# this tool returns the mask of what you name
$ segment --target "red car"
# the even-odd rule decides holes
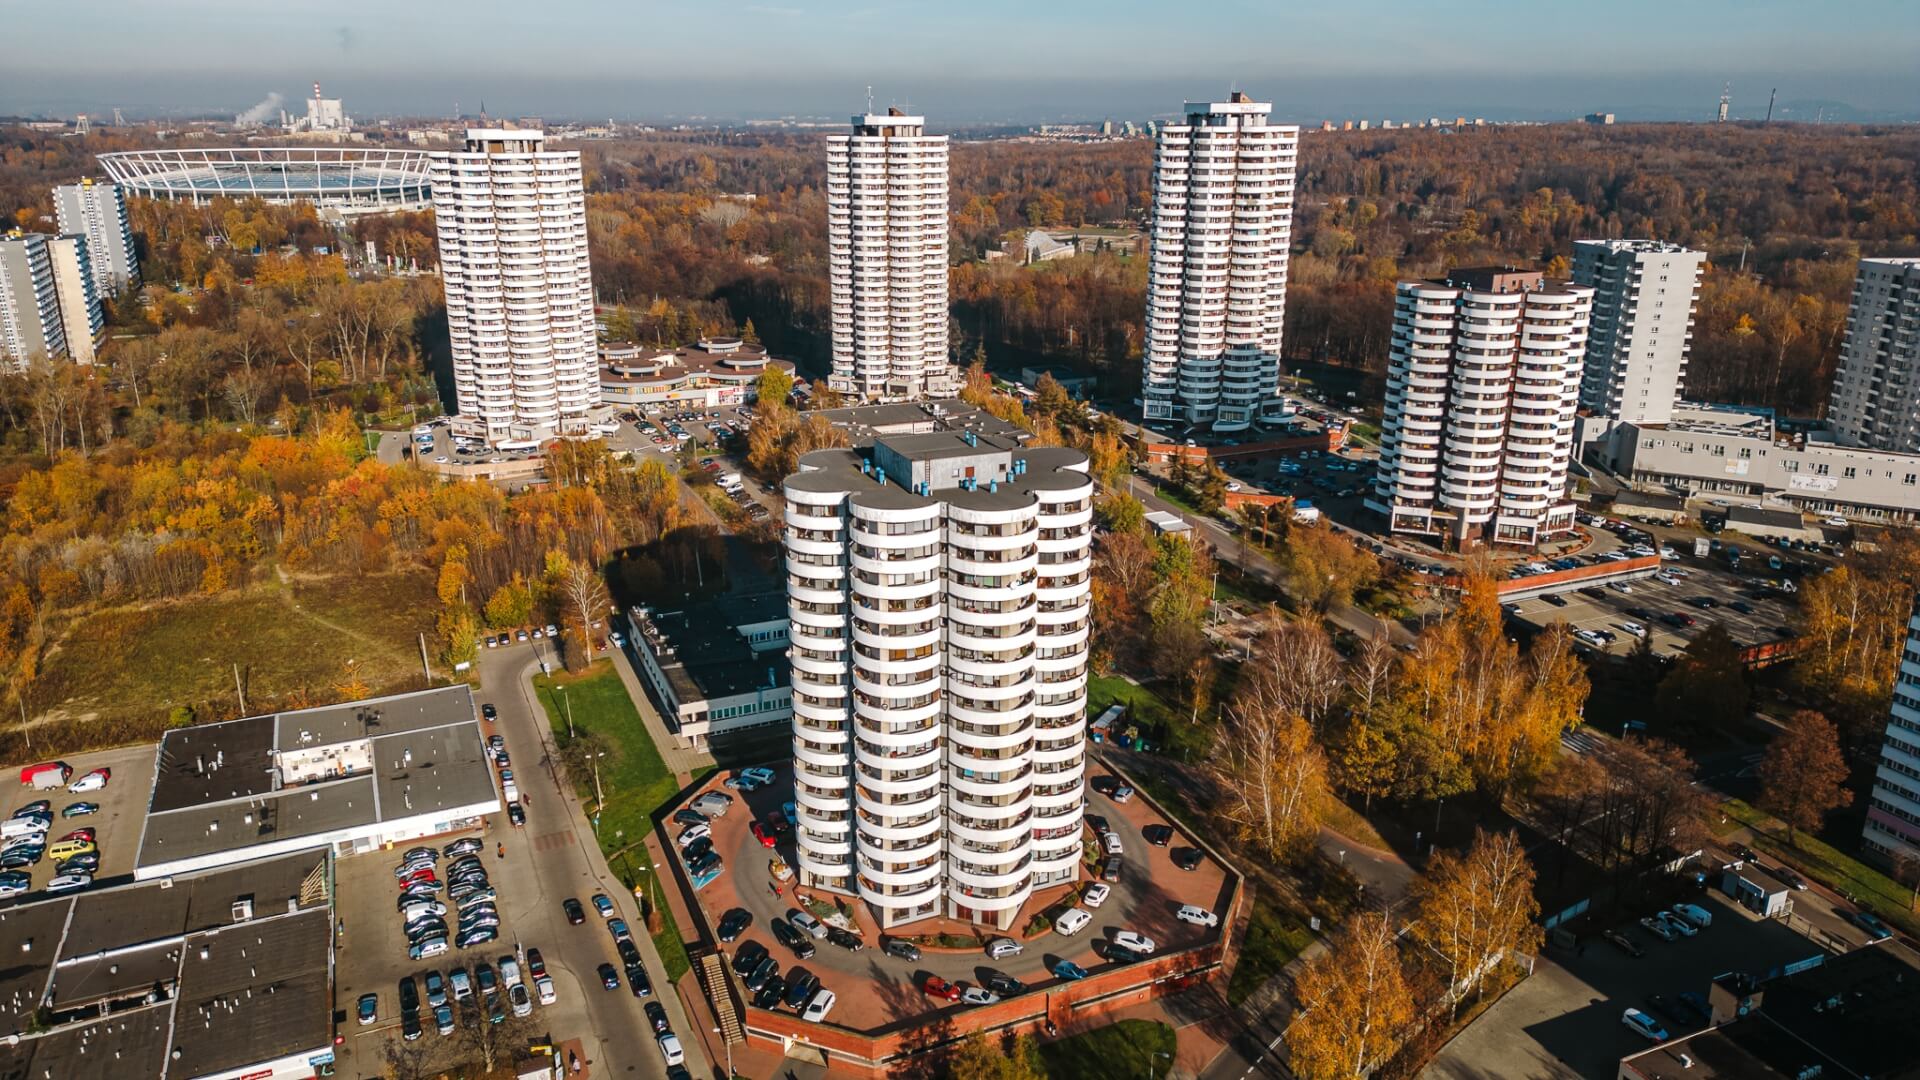
[[[960,1000],[963,991],[957,986],[952,984],[937,976],[929,975],[923,986],[923,991],[928,995],[951,1002]]]
[[[751,825],[751,830],[753,834],[765,848],[774,848],[776,844],[776,839],[773,833],[762,823],[756,820]]]
[[[406,876],[399,881],[399,888],[403,891],[417,883],[429,883],[437,888],[439,884],[437,877],[431,867],[425,867]]]
[[[74,841],[89,843],[95,842],[95,830],[89,827],[74,830],[61,838],[61,842]]]

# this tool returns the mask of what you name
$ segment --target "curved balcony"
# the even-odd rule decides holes
[[[909,846],[917,849],[921,842],[929,841],[936,850],[944,833],[944,821],[940,814],[923,814],[908,818],[879,820],[864,816],[860,820],[857,830],[863,844]]]
[[[941,893],[941,881],[937,880],[926,883],[924,887],[893,893],[892,888],[906,889],[900,886],[890,887],[870,881],[863,876],[857,879],[857,892],[861,899],[883,909],[911,909],[938,898]]]
[[[945,860],[937,853],[930,859],[913,861],[924,864],[900,869],[881,869],[884,864],[871,859],[864,851],[859,860],[860,877],[864,880],[888,887],[916,889],[938,884],[945,868]]]
[[[956,905],[978,911],[1000,911],[1017,908],[1023,905],[1031,895],[1031,885],[1025,885],[1008,890],[1002,895],[994,895],[956,883],[950,883],[946,892],[947,898]],[[1022,878],[1028,876],[1023,873]]]
[[[795,800],[798,806],[826,814],[845,813],[852,809],[850,778],[839,778],[844,786],[837,791],[819,786],[819,781],[807,784],[795,783]]]
[[[850,871],[851,853],[821,853],[811,852],[803,846],[796,846],[796,859],[800,870],[817,878],[824,878],[839,882],[844,881]],[[828,861],[829,857],[841,859],[837,862]]]

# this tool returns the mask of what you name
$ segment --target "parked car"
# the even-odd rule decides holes
[[[937,976],[928,975],[922,986],[923,992],[931,996],[950,1002],[959,1001],[963,994],[960,988]]]
[[[1000,996],[987,988],[979,986],[969,986],[963,992],[961,1000],[963,1004],[972,1005],[981,1005],[994,1004],[1001,1000]]]
[[[835,994],[830,990],[821,987],[813,996],[806,1006],[802,1015],[804,1019],[810,1022],[819,1022],[824,1020],[833,1007],[836,1001]]]
[[[1866,932],[1872,940],[1885,940],[1891,937],[1892,933],[1885,923],[1869,912],[1863,911],[1854,911],[1847,915],[1848,920]]]
[[[858,952],[864,949],[864,942],[859,936],[848,931],[837,927],[828,927],[827,940],[831,943],[850,952]]]
[[[752,914],[743,908],[734,908],[724,914],[716,927],[716,935],[721,943],[730,943],[738,938],[752,923]]]
[[[1056,977],[1070,981],[1084,979],[1088,973],[1085,968],[1071,961],[1063,959],[1054,964],[1051,970]]]
[[[590,900],[596,912],[604,919],[610,919],[614,917],[615,909],[611,900],[604,894],[596,893]]]
[[[657,1034],[669,1030],[670,1026],[669,1019],[663,1007],[657,1002],[650,1001],[644,1007],[643,1011],[647,1018],[653,1031]]]
[[[1625,935],[1615,930],[1607,930],[1602,933],[1603,939],[1631,957],[1638,958],[1644,956],[1644,950]]]
[[[611,991],[619,989],[621,985],[618,972],[612,964],[604,962],[599,964],[597,970],[603,989]]]
[[[1639,925],[1644,929],[1665,941],[1674,941],[1678,935],[1664,921],[1652,916],[1640,918]]]
[[[100,808],[98,803],[81,801],[69,804],[61,810],[62,818],[68,818],[93,814],[98,812]]]
[[[376,993],[366,993],[359,998],[356,1007],[357,1023],[362,1026],[370,1025],[378,1021],[378,999]]]
[[[827,937],[827,928],[809,913],[794,909],[788,912],[788,920],[798,929],[817,939]]]
[[[1164,847],[1169,845],[1175,831],[1169,826],[1162,824],[1148,826],[1142,830],[1143,838],[1151,845]]]
[[[1628,1007],[1623,1014],[1622,1021],[1628,1028],[1651,1042],[1662,1042],[1670,1038],[1667,1030],[1648,1014],[1638,1009]]]
[[[1006,937],[1000,937],[992,940],[987,944],[985,951],[987,956],[997,960],[1020,954],[1025,950],[1021,943]]]
[[[1087,887],[1082,896],[1081,901],[1083,906],[1090,909],[1097,908],[1103,904],[1111,893],[1110,887],[1102,883],[1093,883]]]
[[[1202,908],[1197,905],[1188,904],[1182,906],[1176,913],[1176,918],[1182,921],[1205,927],[1213,927],[1218,925],[1218,916],[1212,911]]]
[[[1131,930],[1123,930],[1115,933],[1112,938],[1112,943],[1122,948],[1143,956],[1152,954],[1157,948],[1156,943],[1152,939]]]
[[[884,941],[883,950],[890,955],[911,962],[918,962],[922,957],[921,951],[914,943],[895,938]]]
[[[1092,920],[1091,913],[1081,908],[1074,908],[1061,914],[1054,922],[1054,931],[1061,936],[1072,936],[1086,927]]]
[[[568,922],[573,925],[581,925],[585,920],[584,910],[578,898],[568,898],[562,901],[563,912]]]
[[[1189,847],[1177,850],[1173,854],[1172,859],[1176,867],[1184,871],[1195,871],[1205,860],[1204,853],[1196,848]]]

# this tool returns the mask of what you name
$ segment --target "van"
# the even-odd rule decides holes
[[[1070,936],[1085,928],[1091,921],[1091,913],[1078,907],[1064,913],[1055,920],[1054,926],[1055,932],[1063,936]]]
[[[50,819],[38,817],[16,817],[0,822],[0,836],[7,840],[12,840],[31,836],[44,838],[50,827]]]
[[[691,808],[709,817],[723,817],[731,805],[732,799],[724,794],[716,792],[709,792],[694,801]]]
[[[55,843],[48,850],[47,855],[56,862],[64,860],[80,854],[97,852],[97,846],[91,841],[72,840]]]
[[[1681,903],[1674,905],[1672,910],[1682,919],[1696,928],[1704,928],[1710,926],[1712,919],[1711,912],[1701,906],[1689,903]]]
[[[520,800],[518,791],[514,780],[503,780],[503,795],[507,803],[518,803]]]

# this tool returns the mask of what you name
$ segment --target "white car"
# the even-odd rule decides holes
[[[711,827],[706,824],[695,824],[682,831],[678,837],[678,844],[683,849],[697,840],[711,836]]]
[[[984,987],[972,986],[964,991],[961,999],[964,1004],[973,1005],[983,1005],[994,1004],[1001,1000],[998,994]]]
[[[824,1019],[833,1007],[836,1001],[835,994],[830,990],[823,988],[816,992],[806,1006],[802,1018],[811,1022],[818,1022]]]
[[[1063,936],[1070,936],[1085,928],[1091,921],[1091,913],[1081,908],[1073,908],[1056,919],[1054,923],[1055,932]]]
[[[521,982],[521,971],[518,963],[512,956],[502,956],[499,961],[498,971],[502,982],[506,986],[511,987]]]
[[[1844,517],[1835,516],[1824,518],[1822,522],[1825,525],[1837,528],[1844,528],[1848,527],[1848,521]]]
[[[88,873],[72,873],[56,875],[50,880],[44,890],[49,894],[54,894],[78,890],[90,886],[93,880],[93,875]]]
[[[1631,585],[1622,581],[1613,581],[1606,584],[1609,589],[1625,594],[1631,594],[1633,590]]]
[[[1082,898],[1081,903],[1087,908],[1098,908],[1109,897],[1111,890],[1110,886],[1104,883],[1094,883],[1088,887]]]
[[[1668,1031],[1648,1014],[1634,1008],[1627,1008],[1623,1014],[1622,1023],[1651,1042],[1663,1042],[1669,1038]]]
[[[79,793],[97,791],[106,788],[110,775],[107,769],[92,770],[69,785],[67,789],[70,793]]]
[[[1148,955],[1154,952],[1158,946],[1152,939],[1133,931],[1122,930],[1115,933],[1112,940],[1113,944],[1141,955]]]
[[[683,1064],[685,1056],[680,1042],[675,1034],[670,1031],[659,1034],[657,1038],[657,1043],[666,1065],[673,1066]]]
[[[789,914],[788,919],[794,926],[814,938],[819,939],[827,937],[827,928],[809,913],[796,910]]]
[[[557,1000],[554,981],[550,975],[544,975],[535,980],[540,1004],[544,1006],[554,1005]]]
[[[1648,630],[1644,625],[1634,622],[1623,622],[1616,625],[1624,632],[1636,638],[1645,638],[1648,634]]]
[[[1101,838],[1104,849],[1108,855],[1117,855],[1122,853],[1122,840],[1116,832],[1108,832]]]
[[[1216,914],[1196,905],[1188,904],[1181,907],[1176,913],[1176,919],[1204,927],[1213,927],[1218,925],[1218,918]]]

